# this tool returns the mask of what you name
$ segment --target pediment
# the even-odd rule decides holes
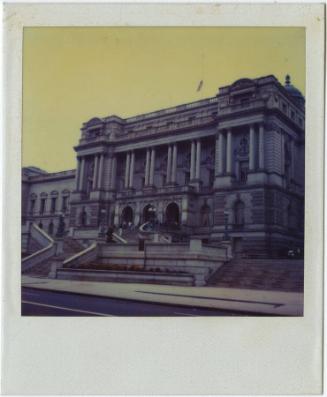
[[[253,80],[247,78],[243,78],[236,81],[231,85],[231,89],[234,90],[238,90],[247,88],[252,87],[256,84],[255,83]]]
[[[94,118],[90,119],[86,124],[86,127],[90,128],[88,127],[98,126],[103,124],[102,120],[99,118]]]

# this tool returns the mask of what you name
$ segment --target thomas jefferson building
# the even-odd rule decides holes
[[[210,242],[219,241],[228,235],[233,244],[234,252],[245,255],[275,255],[289,247],[303,247],[304,195],[304,135],[305,113],[303,96],[291,83],[287,75],[284,87],[273,75],[250,80],[244,78],[220,89],[215,97],[124,119],[114,115],[102,118],[93,118],[82,125],[80,139],[75,149],[77,157],[77,169],[50,174],[35,167],[23,168],[22,211],[24,224],[33,221],[50,234],[56,235],[60,213],[64,216],[66,231],[77,240],[89,242],[98,238],[99,231],[111,225],[136,230],[138,226],[152,219],[159,228],[179,234],[184,238],[193,235]]]

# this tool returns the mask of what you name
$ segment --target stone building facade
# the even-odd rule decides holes
[[[24,221],[34,221],[52,233],[56,230],[59,212],[64,215],[66,227],[76,239],[96,239],[100,229],[112,225],[139,225],[153,218],[161,228],[179,230],[186,235],[196,235],[207,241],[220,240],[228,235],[232,240],[235,253],[254,255],[276,255],[287,248],[303,246],[304,211],[304,179],[305,109],[303,96],[291,83],[288,75],[283,86],[273,75],[252,79],[241,79],[228,86],[221,87],[215,97],[124,119],[114,115],[103,118],[93,118],[82,125],[80,139],[75,149],[77,157],[77,170],[49,174],[32,167],[23,169],[23,189],[22,212]]]

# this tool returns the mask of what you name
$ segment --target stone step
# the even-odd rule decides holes
[[[209,285],[224,287],[244,288],[270,290],[296,291],[303,292],[304,268],[303,261],[295,260],[273,260],[269,259],[257,260],[248,260],[236,259],[224,265],[213,274],[209,281]]]

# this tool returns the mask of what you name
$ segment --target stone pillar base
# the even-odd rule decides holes
[[[62,254],[63,252],[63,239],[61,238],[57,238],[56,241],[56,251],[55,255],[58,256]]]
[[[198,191],[200,190],[201,186],[201,180],[199,179],[194,179],[190,181],[189,184],[189,185],[193,187]]]
[[[219,188],[224,187],[231,186],[234,179],[234,175],[229,175],[225,174],[227,175],[216,176],[215,179],[214,184],[214,188]]]
[[[254,173],[250,172],[248,173],[247,182],[249,184],[263,184],[267,183],[267,174],[263,171],[259,171]]]

